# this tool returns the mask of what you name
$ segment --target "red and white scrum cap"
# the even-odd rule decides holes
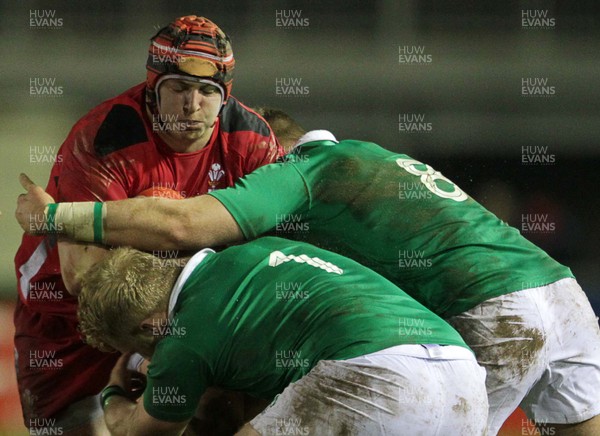
[[[146,98],[147,102],[154,111],[157,103],[157,95],[160,82],[169,78],[176,78],[201,81],[207,83],[212,83],[220,89],[224,104],[231,92],[235,62],[229,37],[215,24],[207,18],[191,15],[179,18],[160,30],[151,40],[147,62],[147,87]]]

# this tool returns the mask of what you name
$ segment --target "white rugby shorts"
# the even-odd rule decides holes
[[[462,336],[475,353],[478,361],[487,371],[486,382],[490,407],[489,418],[489,435],[495,435],[509,415],[520,405],[531,420],[540,423],[560,424],[579,423],[600,414],[600,331],[597,319],[586,296],[574,279],[567,278],[548,285],[524,290],[496,297],[482,303],[470,310],[447,320]]]
[[[250,425],[262,435],[362,435],[366,436],[383,435],[402,435],[445,436],[453,434],[470,435],[483,435],[486,427],[488,407],[485,389],[485,372],[476,362],[472,353],[464,347],[431,345],[402,345],[352,359],[339,361],[327,360],[319,362],[306,376],[288,386],[269,407],[251,421]]]

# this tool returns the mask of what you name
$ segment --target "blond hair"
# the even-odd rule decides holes
[[[176,265],[157,262],[157,258],[150,254],[129,248],[117,248],[109,253],[107,257],[93,266],[82,279],[82,288],[78,298],[79,304],[78,314],[80,330],[88,344],[103,351],[136,351],[140,352],[140,348],[153,348],[156,339],[143,334],[140,324],[152,314],[163,311],[166,313],[171,290],[182,268]]]

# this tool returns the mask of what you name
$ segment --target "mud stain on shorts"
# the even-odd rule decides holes
[[[457,397],[458,399],[458,403],[453,406],[452,409],[455,413],[464,415],[468,415],[469,411],[471,410],[471,406],[468,404],[467,400],[463,397]]]
[[[394,414],[398,407],[398,387],[391,383],[378,383],[372,374],[366,373],[355,366],[348,366],[335,362],[328,365],[338,367],[333,371],[324,371],[318,364],[307,377],[311,377],[310,383],[305,383],[298,387],[301,400],[291,404],[290,415],[299,420],[296,425],[298,431],[306,431],[310,434],[320,434],[351,435],[364,433],[365,425],[370,421],[377,421],[378,413],[390,413]],[[328,430],[323,434],[323,428]]]
[[[540,354],[545,342],[544,335],[540,329],[525,324],[522,317],[517,315],[499,315],[491,321],[484,324],[481,320],[470,317],[459,315],[451,319],[451,323],[457,330],[476,354],[478,362],[487,369],[488,374],[504,381],[522,380],[535,362],[540,358]]]
[[[509,372],[512,366],[514,375],[522,379],[538,358],[545,341],[543,334],[539,329],[532,327],[527,327],[520,316],[501,316],[498,320],[493,333],[496,339],[500,338],[513,339],[501,344],[498,349],[509,362]]]

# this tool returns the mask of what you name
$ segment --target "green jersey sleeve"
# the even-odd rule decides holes
[[[310,194],[305,180],[294,164],[290,162],[266,165],[245,176],[237,181],[234,187],[218,190],[208,194],[220,201],[235,219],[246,239],[253,239],[276,228],[278,224],[297,211],[310,209]]]
[[[143,397],[144,407],[147,413],[157,419],[170,422],[180,422],[185,421],[193,417],[202,395],[208,386],[210,378],[208,365],[199,358],[197,353],[195,353],[179,341],[166,338],[158,343],[147,373],[147,382]]]

